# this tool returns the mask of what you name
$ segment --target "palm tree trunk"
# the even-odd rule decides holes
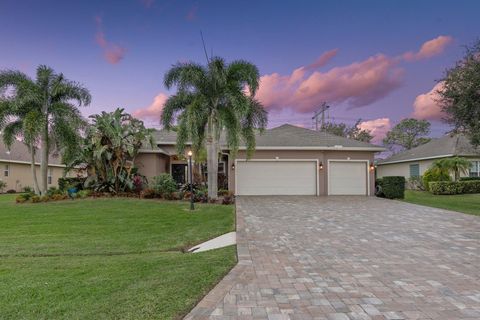
[[[49,154],[48,135],[48,118],[47,109],[45,106],[44,109],[45,122],[44,126],[43,131],[41,135],[41,163],[40,167],[41,175],[41,179],[40,194],[45,195],[48,188],[48,184],[47,180],[48,176],[48,158]]]
[[[209,120],[207,127],[206,149],[207,151],[207,167],[208,189],[208,195],[210,199],[215,200],[218,198],[218,147],[216,139],[215,129],[215,125],[213,121]]]
[[[33,144],[30,145],[31,163],[31,169],[34,185],[34,191],[36,195],[40,194],[40,192],[37,177],[36,172],[35,153],[35,149],[33,145]]]

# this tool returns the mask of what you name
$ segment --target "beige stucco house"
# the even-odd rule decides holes
[[[256,138],[256,151],[251,158],[247,159],[246,151],[244,146],[240,146],[238,153],[233,157],[222,138],[222,151],[219,160],[219,173],[225,177],[228,189],[238,195],[374,195],[374,175],[373,166],[374,154],[384,150],[382,147],[324,133],[286,124],[281,126],[267,130],[262,134],[258,134]],[[156,132],[156,148],[142,150],[135,161],[140,173],[150,178],[163,173],[170,173],[178,183],[185,183],[187,175],[187,162],[183,156],[177,155],[175,150],[176,132],[161,130]]]
[[[427,143],[418,147],[398,153],[386,159],[378,161],[377,166],[377,177],[380,178],[386,176],[404,176],[407,180],[412,177],[422,176],[426,170],[430,167],[435,160],[457,156],[466,158],[470,160],[472,164],[471,168],[467,174],[463,173],[462,176],[480,177],[480,148],[474,148],[470,143],[467,137],[460,135],[446,135],[440,138],[434,139]]]
[[[32,187],[34,186],[30,163],[30,155],[26,146],[21,141],[15,141],[9,151],[3,143],[2,137],[0,135],[0,180],[6,182],[7,185],[2,192],[9,190],[14,190],[18,192],[22,191],[26,187]],[[58,187],[58,179],[63,176],[65,166],[61,164],[60,156],[56,155],[52,155],[49,160],[48,175],[48,187]],[[37,157],[37,178],[40,179],[40,164],[39,157]]]

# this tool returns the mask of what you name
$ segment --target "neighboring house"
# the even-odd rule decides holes
[[[4,181],[7,185],[3,191],[14,190],[18,192],[22,191],[26,187],[31,187],[33,190],[33,180],[30,163],[30,155],[26,146],[21,141],[15,141],[9,151],[3,143],[3,139],[0,135],[0,180]],[[52,155],[49,160],[48,175],[48,187],[58,187],[58,178],[62,177],[65,166],[61,164],[61,160],[59,156]],[[38,181],[40,184],[40,158],[37,153],[37,175]]]
[[[241,145],[235,158],[232,157],[223,139],[221,139],[222,151],[219,161],[219,172],[224,174],[228,180],[228,189],[238,195],[374,195],[374,182],[373,161],[375,152],[383,152],[384,148],[370,144],[286,124],[275,128],[266,130],[263,134],[256,136],[256,150],[251,159],[247,160],[245,146]],[[181,183],[186,181],[187,173],[187,163],[184,157],[177,155],[175,149],[176,133],[172,131],[156,131],[156,147],[152,150],[142,149],[136,160],[136,164],[139,168],[139,172],[149,178],[164,173],[170,173],[177,182]]]
[[[468,158],[472,164],[467,176],[480,177],[480,148],[474,148],[470,143],[467,137],[460,135],[447,135],[437,139],[434,139],[427,143],[412,149],[395,154],[389,158],[377,162],[377,177],[380,178],[386,176],[403,176],[407,179],[413,177],[420,177],[430,167],[435,160],[458,156]]]

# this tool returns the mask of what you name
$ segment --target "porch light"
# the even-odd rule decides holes
[[[323,170],[323,162],[320,162],[319,165],[319,169],[322,170]]]
[[[232,164],[231,167],[232,170],[235,170],[235,164]]]
[[[190,149],[187,154],[189,157],[192,157],[193,153]]]
[[[375,168],[375,166],[372,162],[370,165],[370,171],[373,171]]]

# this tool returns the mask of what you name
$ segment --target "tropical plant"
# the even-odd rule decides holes
[[[261,132],[265,129],[267,122],[267,113],[262,106],[254,97],[259,85],[259,73],[256,66],[248,62],[240,60],[227,64],[221,57],[209,58],[206,66],[194,63],[177,63],[165,74],[164,83],[167,88],[177,87],[177,92],[168,99],[164,105],[161,117],[161,121],[165,129],[171,129],[175,119],[177,123],[177,150],[179,154],[183,154],[187,143],[191,143],[196,154],[203,147],[207,149],[208,192],[209,198],[217,199],[218,183],[218,168],[219,144],[220,136],[225,133],[227,144],[231,151],[231,156],[237,152],[241,137],[246,146],[248,158],[255,149],[255,135],[257,128]]]
[[[466,48],[465,56],[453,67],[446,71],[445,77],[442,79],[443,89],[438,91],[442,108],[446,115],[445,120],[450,124],[454,126],[454,131],[459,132],[464,132],[470,138],[470,142],[475,146],[480,146],[480,49],[480,39],[475,44]]]
[[[391,149],[408,150],[428,142],[430,141],[430,138],[426,137],[430,132],[430,128],[431,124],[425,120],[419,120],[411,118],[409,119],[404,119],[399,123],[392,128],[387,134],[383,141],[383,143]]]
[[[62,73],[58,74],[51,68],[41,64],[36,71],[35,81],[22,72],[9,70],[0,72],[0,91],[5,91],[13,88],[13,100],[21,100],[21,105],[34,106],[36,114],[35,120],[40,142],[41,167],[40,165],[41,176],[40,193],[45,194],[47,190],[48,162],[50,152],[55,148],[67,153],[72,153],[74,149],[78,148],[80,138],[79,133],[85,124],[84,120],[79,111],[77,106],[90,105],[91,96],[88,90],[80,84],[66,79]]]
[[[445,169],[442,165],[437,163],[437,165],[431,167],[425,171],[422,177],[422,182],[424,187],[426,191],[430,191],[430,182],[449,181],[451,180],[450,176],[448,172],[448,169]]]
[[[96,191],[117,193],[127,191],[133,191],[137,187],[134,180],[137,173],[134,164],[135,159],[140,149],[144,144],[153,145],[152,129],[147,129],[142,121],[133,117],[129,114],[124,112],[124,109],[117,108],[114,112],[105,112],[90,116],[92,123],[86,128],[86,137],[78,153],[70,156],[69,168],[80,165],[85,165],[88,173],[88,177],[85,184],[90,186]]]
[[[7,186],[6,182],[5,182],[1,180],[0,181],[0,193],[3,193],[3,191],[6,187]]]
[[[168,196],[174,192],[178,189],[176,183],[171,175],[167,173],[163,173],[158,176],[154,177],[153,180],[151,187],[161,196]]]
[[[444,172],[448,174],[453,173],[454,177],[454,181],[458,181],[461,173],[468,173],[471,166],[471,162],[468,159],[460,157],[454,157],[452,158],[446,158],[437,160],[433,163],[433,167]]]

